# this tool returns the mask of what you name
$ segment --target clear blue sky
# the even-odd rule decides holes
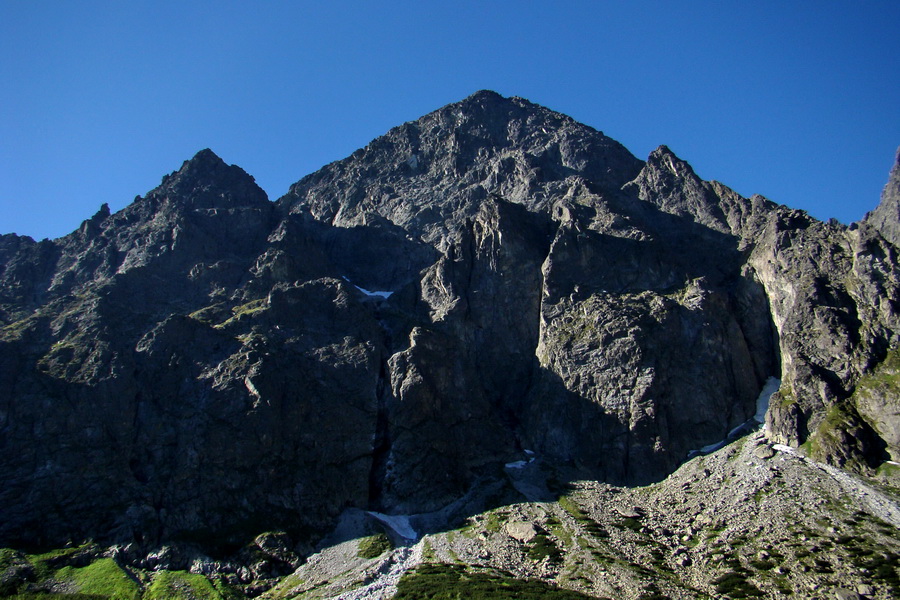
[[[758,193],[823,218],[852,222],[876,206],[900,141],[900,2],[802,2],[612,2],[488,2],[265,2],[0,0],[0,232],[54,238],[72,231],[105,202],[118,211],[205,146],[251,173],[274,201],[292,182],[364,145],[390,128],[485,88],[524,97],[600,129],[643,159],[662,143],[693,165],[700,177],[722,181],[744,195]]]

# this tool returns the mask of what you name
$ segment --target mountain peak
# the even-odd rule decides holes
[[[578,480],[578,492],[608,493],[608,485],[662,482],[693,453],[705,454],[753,428],[768,405],[766,436],[779,444],[808,445],[813,459],[865,470],[900,456],[894,393],[879,386],[896,371],[900,289],[897,253],[877,235],[851,235],[702,180],[665,145],[644,162],[592,127],[524,99],[483,91],[395,128],[358,151],[302,179],[274,206],[248,173],[203,148],[146,196],[112,216],[106,205],[75,234],[53,242],[0,236],[0,390],[0,440],[15,451],[0,452],[0,548],[92,540],[131,548],[115,555],[147,581],[147,568],[188,569],[201,552],[224,556],[203,571],[256,594],[290,563],[319,568],[309,554],[351,531],[372,534],[379,521],[405,539],[458,526],[478,510],[530,498],[540,500]],[[712,460],[692,461],[689,471],[716,488],[739,463],[775,477],[774,451],[761,435],[752,442],[720,453],[722,469],[705,473]],[[788,520],[760,541],[791,533],[791,515],[807,514],[807,507],[771,505],[782,490],[757,480],[737,482],[728,494]],[[463,556],[516,562],[492,565],[527,573],[564,573],[527,553],[477,549],[466,538]],[[661,529],[664,502],[630,505],[618,499],[614,525],[649,512],[645,540],[673,537]],[[653,562],[654,569],[699,565],[683,574],[693,578],[720,547],[712,543]],[[696,529],[725,522],[718,505],[678,481],[679,498],[700,498],[708,509]],[[343,546],[353,578],[382,569]],[[900,169],[896,166],[878,214],[900,204]],[[643,550],[632,544],[620,551],[604,541],[602,561],[639,558]],[[277,562],[233,575],[261,554]],[[517,509],[513,519],[536,514],[532,530],[547,525],[543,514]],[[36,582],[21,552],[20,586]],[[560,522],[584,532],[577,519],[554,507]],[[495,534],[500,549],[509,547],[508,523]],[[711,570],[700,583],[709,591],[722,571]],[[276,588],[289,593],[302,572]],[[752,509],[742,526],[757,527]]]
[[[507,98],[492,90],[480,90],[457,102],[449,104],[429,114],[441,114],[454,113],[458,115],[462,114],[471,117],[475,117],[479,121],[489,121],[506,120],[511,118],[513,114],[521,111],[523,106],[520,102],[515,102],[520,98]],[[537,106],[525,101],[525,106]],[[424,119],[431,115],[425,115]]]
[[[691,166],[685,161],[681,159],[666,145],[660,145],[650,154],[647,161],[649,165],[654,165],[668,171],[677,177],[683,177],[690,176],[695,174]]]
[[[362,212],[377,213],[402,227],[415,221],[419,227],[425,218],[445,221],[450,212],[461,215],[489,192],[534,210],[545,210],[549,187],[574,175],[590,182],[599,190],[616,191],[638,174],[644,165],[623,146],[597,130],[570,117],[519,97],[505,97],[491,90],[480,90],[458,102],[452,103],[387,132],[351,156],[297,182],[279,202],[287,212],[310,211],[317,219],[346,224],[359,222]],[[363,191],[359,174],[364,171],[367,188]]]
[[[490,100],[494,101],[499,100],[506,100],[503,96],[496,92],[492,90],[482,89],[472,94],[463,101],[470,101],[468,100],[477,101],[483,101]]]
[[[200,173],[212,173],[225,170],[228,166],[218,155],[209,148],[206,148],[199,151],[190,159],[185,161],[177,174]]]
[[[180,169],[163,178],[162,185],[154,192],[163,190],[168,196],[177,195],[195,208],[221,208],[243,206],[259,206],[268,205],[268,199],[265,193],[256,183],[254,178],[237,165],[229,165],[210,149],[206,148],[199,151],[191,159],[184,161]]]

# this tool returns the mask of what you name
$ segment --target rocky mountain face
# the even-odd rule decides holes
[[[0,236],[0,545],[35,546],[88,538],[149,547],[173,540],[227,551],[264,531],[283,530],[306,549],[349,507],[403,515],[444,510],[503,474],[505,465],[532,455],[576,478],[625,486],[663,480],[696,449],[724,439],[757,413],[757,398],[770,377],[782,381],[765,417],[770,440],[802,449],[818,461],[863,472],[900,457],[900,428],[896,376],[900,370],[899,167],[895,167],[878,208],[858,224],[824,223],[758,196],[743,198],[722,184],[702,180],[664,145],[643,161],[600,132],[525,100],[483,91],[388,132],[359,151],[300,180],[273,203],[245,172],[205,149],[124,210],[111,215],[107,205],[69,236],[39,242],[13,234]]]

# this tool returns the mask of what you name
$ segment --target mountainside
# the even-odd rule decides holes
[[[537,460],[559,485],[585,480],[619,487],[663,482],[695,451],[754,429],[771,392],[764,418],[769,442],[799,449],[812,460],[869,476],[900,457],[900,408],[896,376],[900,368],[900,162],[895,166],[878,208],[850,228],[706,181],[663,145],[642,162],[602,133],[523,99],[483,91],[394,129],[348,157],[303,178],[273,203],[246,172],[204,149],[151,191],[114,215],[106,206],[67,237],[39,242],[11,233],[0,240],[0,546],[37,548],[88,539],[129,548],[128,560],[139,562],[164,544],[182,544],[221,556],[236,551],[263,532],[284,531],[292,557],[278,562],[287,574],[353,509],[396,515],[426,514],[432,532],[508,502],[556,500],[546,481],[485,493],[509,478],[509,465]]]

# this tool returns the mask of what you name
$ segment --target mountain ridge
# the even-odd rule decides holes
[[[186,539],[210,547],[233,547],[265,530],[282,529],[308,548],[348,507],[408,515],[447,510],[529,450],[570,476],[632,486],[663,480],[694,450],[718,441],[753,418],[760,391],[771,376],[782,380],[765,419],[770,441],[800,447],[820,461],[867,473],[900,455],[890,371],[899,333],[900,275],[891,222],[898,168],[894,169],[878,209],[852,227],[822,222],[758,196],[745,199],[723,184],[705,181],[664,145],[642,162],[601,132],[527,101],[483,91],[391,130],[365,147],[303,178],[273,203],[247,173],[204,149],[123,210],[110,214],[108,205],[66,237],[39,242],[12,234],[0,237],[0,388],[13,390],[0,401],[5,452],[0,459],[0,503],[8,508],[0,543],[49,544],[82,537],[147,546]]]

